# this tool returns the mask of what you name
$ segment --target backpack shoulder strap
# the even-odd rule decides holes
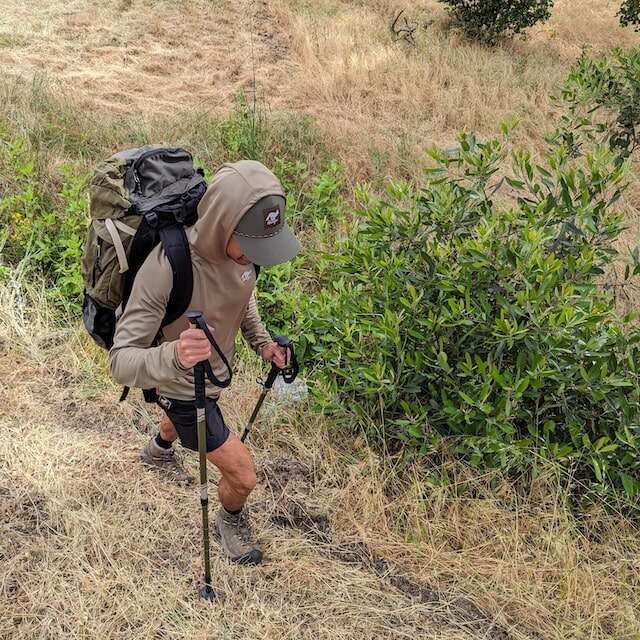
[[[159,230],[160,241],[171,266],[173,279],[172,288],[164,317],[161,324],[161,328],[177,320],[188,308],[191,300],[193,289],[193,275],[190,251],[184,228],[177,225],[172,225]],[[158,399],[156,389],[143,389],[143,395],[146,403],[156,403]],[[120,398],[120,403],[127,398],[130,388],[125,385]],[[156,345],[160,332],[151,344]]]
[[[161,326],[165,326],[172,323],[185,313],[190,304],[193,291],[193,276],[191,255],[188,241],[183,226],[172,225],[159,230],[160,241],[171,266],[173,277],[173,285],[167,306],[166,313]]]

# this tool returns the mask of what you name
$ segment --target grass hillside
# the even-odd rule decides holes
[[[140,466],[136,454],[156,428],[158,412],[137,399],[118,404],[118,390],[108,377],[106,358],[81,331],[77,305],[78,226],[86,214],[86,179],[97,160],[119,148],[157,141],[189,147],[210,173],[226,159],[255,156],[276,169],[286,185],[306,248],[330,248],[333,219],[357,200],[364,180],[372,191],[382,192],[391,178],[416,178],[432,143],[451,146],[459,129],[494,136],[505,118],[521,121],[511,141],[540,155],[558,114],[549,99],[585,46],[594,53],[640,44],[640,35],[616,22],[617,0],[558,0],[550,21],[490,50],[460,36],[436,0],[420,0],[405,7],[388,1],[281,0],[199,1],[123,0],[112,2],[43,0],[34,4],[7,0],[0,16],[0,327],[0,636],[4,639],[344,639],[640,639],[640,535],[635,514],[608,500],[577,509],[565,474],[550,464],[529,484],[496,471],[477,471],[444,452],[437,461],[421,462],[368,442],[366,432],[340,427],[308,406],[286,407],[271,398],[249,442],[260,474],[251,504],[255,531],[265,550],[266,563],[250,570],[229,565],[213,545],[213,577],[220,599],[212,606],[196,598],[201,575],[200,509],[196,489],[177,486]],[[258,394],[259,363],[241,350],[234,386],[224,394],[223,410],[231,427],[240,431]],[[635,173],[621,206],[628,228],[622,244],[636,237],[640,184]],[[416,26],[415,45],[393,39],[389,26],[400,8]],[[291,274],[282,271],[267,282],[282,293]],[[183,451],[191,470],[197,470],[197,458]],[[299,275],[313,289],[313,275]]]

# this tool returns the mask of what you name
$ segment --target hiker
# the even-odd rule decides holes
[[[267,266],[289,261],[299,252],[300,245],[285,221],[285,196],[279,181],[266,167],[254,160],[224,165],[214,176],[197,209],[198,218],[194,225],[185,229],[191,252],[193,272],[193,292],[189,308],[200,310],[227,361],[231,363],[238,330],[257,353],[280,368],[285,368],[287,352],[272,339],[261,321],[254,293],[257,271],[254,265]],[[158,245],[152,250],[137,273],[125,309],[117,323],[110,355],[111,373],[116,381],[126,386],[156,389],[159,405],[164,411],[157,433],[140,453],[141,461],[166,471],[179,481],[188,483],[194,481],[176,457],[172,444],[179,438],[183,447],[198,451],[193,366],[208,359],[216,377],[222,379],[227,369],[202,330],[190,327],[185,315],[161,328],[173,282],[172,267],[162,247]],[[221,475],[218,491],[221,506],[215,517],[215,526],[225,553],[230,560],[243,564],[258,564],[263,556],[251,538],[246,502],[256,483],[256,470],[249,451],[236,435],[229,431],[217,402],[221,389],[207,380],[206,387],[207,459],[217,467]],[[155,347],[154,339],[161,327],[160,337]]]

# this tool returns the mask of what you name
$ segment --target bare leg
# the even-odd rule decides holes
[[[251,492],[255,487],[257,481],[255,467],[248,450],[235,434],[230,434],[225,443],[207,455],[208,460],[218,468],[222,476],[218,486],[218,491],[220,502],[228,511],[236,511],[242,508]]]
[[[176,430],[172,422],[169,417],[165,414],[163,414],[159,425],[160,435],[162,439],[168,442],[173,442],[177,439],[178,435]]]

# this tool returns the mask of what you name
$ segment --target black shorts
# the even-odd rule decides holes
[[[182,446],[198,452],[197,421],[196,410],[194,401],[179,400],[161,397],[158,404],[160,405],[174,425],[179,437]],[[210,452],[220,447],[227,439],[230,432],[224,421],[223,416],[215,399],[206,398],[206,430],[207,452]]]

